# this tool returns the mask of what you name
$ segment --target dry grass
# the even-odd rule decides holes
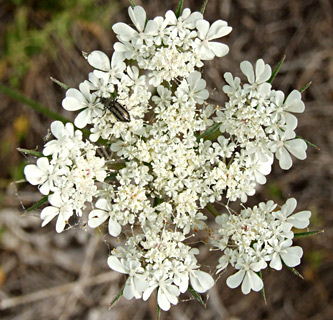
[[[225,286],[226,275],[222,275],[216,287],[210,292],[206,310],[195,301],[180,304],[164,315],[162,319],[312,319],[333,319],[333,258],[332,254],[333,240],[332,232],[333,186],[332,181],[333,117],[333,3],[329,0],[292,0],[286,1],[210,0],[206,12],[206,19],[213,21],[220,18],[226,20],[234,29],[227,41],[232,51],[227,57],[208,63],[204,70],[205,77],[212,91],[219,92],[223,81],[223,73],[231,70],[239,74],[239,64],[244,58],[253,62],[262,57],[268,63],[275,65],[285,53],[287,58],[278,77],[274,82],[274,87],[287,91],[302,87],[310,80],[314,83],[303,95],[307,110],[299,118],[298,134],[319,146],[321,150],[309,149],[307,160],[298,162],[290,171],[284,172],[276,167],[268,179],[269,187],[258,191],[254,202],[274,197],[281,203],[291,195],[298,199],[299,209],[309,208],[313,213],[311,230],[325,229],[325,234],[298,240],[305,252],[303,263],[298,269],[305,277],[304,282],[286,270],[279,272],[264,272],[265,284],[268,306],[264,304],[259,294],[242,295],[239,289],[231,290]],[[0,318],[4,320],[15,319],[155,319],[156,306],[152,298],[149,302],[120,300],[113,309],[108,310],[108,305],[117,294],[124,280],[122,276],[113,272],[107,267],[106,258],[109,248],[101,235],[75,228],[60,235],[55,233],[52,225],[41,230],[38,213],[22,216],[20,201],[25,205],[33,203],[39,197],[35,190],[27,185],[9,185],[11,168],[16,167],[23,158],[14,150],[19,146],[30,148],[41,147],[50,121],[19,104],[1,95],[0,104],[1,146],[7,145],[6,153],[1,151],[0,163],[1,167],[2,209],[0,213],[1,236],[0,241]],[[55,110],[61,111],[61,102],[64,92],[47,79],[53,76],[74,87],[87,76],[89,68],[80,54],[81,49],[88,52],[95,49],[111,52],[114,36],[107,30],[77,21],[69,31],[74,43],[70,50],[58,40],[54,40],[58,50],[56,62],[49,55],[39,54],[32,56],[31,66],[25,75],[21,86],[22,92]],[[162,14],[168,9],[175,6],[176,1],[142,1],[149,17]],[[119,1],[120,8],[115,16],[110,16],[110,24],[119,21],[128,21],[126,10],[127,1]],[[9,7],[3,7],[0,26],[4,27],[11,22],[13,15]],[[12,68],[8,66],[4,69],[0,62],[0,82],[6,82],[10,77]],[[218,259],[205,250],[200,258],[210,264]],[[186,5],[199,10],[202,1],[185,1]],[[31,24],[41,18],[32,15]],[[220,94],[215,93],[215,99],[223,99]],[[24,130],[24,140],[17,134]],[[111,246],[116,245],[107,239]]]

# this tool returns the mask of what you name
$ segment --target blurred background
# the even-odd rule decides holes
[[[0,0],[0,215],[0,319],[90,319],[156,319],[156,303],[152,297],[148,302],[121,299],[110,311],[107,307],[118,293],[125,278],[107,268],[106,258],[110,249],[101,235],[76,228],[57,235],[52,224],[40,229],[39,210],[23,215],[23,208],[28,207],[41,198],[35,188],[25,183],[14,183],[23,178],[23,169],[29,160],[17,151],[17,147],[41,150],[52,119],[39,114],[23,103],[4,94],[5,85],[65,116],[73,117],[62,109],[61,104],[65,91],[50,80],[51,76],[75,88],[87,77],[91,69],[82,56],[81,51],[101,50],[111,55],[115,37],[110,26],[119,21],[130,22],[126,11],[130,1],[82,0]],[[303,87],[307,82],[312,81],[311,87],[302,94],[307,109],[299,118],[298,134],[318,146],[320,150],[309,148],[306,161],[296,161],[291,170],[284,172],[275,165],[266,185],[246,204],[250,205],[271,199],[282,205],[290,196],[298,200],[298,211],[307,209],[312,211],[310,230],[325,230],[325,234],[295,240],[304,250],[303,262],[297,269],[304,277],[304,281],[285,269],[279,272],[263,270],[267,303],[266,306],[259,293],[242,294],[240,289],[231,290],[224,283],[231,270],[222,275],[217,284],[205,298],[206,308],[195,301],[187,301],[192,297],[184,296],[181,302],[167,313],[161,314],[163,319],[333,319],[333,234],[333,186],[332,182],[333,168],[333,0],[252,0],[209,0],[204,18],[211,22],[220,19],[226,20],[233,28],[232,34],[222,40],[230,46],[230,53],[226,57],[206,63],[203,73],[215,101],[224,102],[221,92],[224,71],[240,76],[239,65],[244,59],[253,62],[261,58],[274,67],[285,53],[286,60],[273,84],[274,88],[289,92]],[[177,0],[137,1],[143,5],[149,18],[164,14],[168,9],[176,10]],[[203,248],[200,259],[212,267],[219,257]],[[203,1],[184,0],[184,6],[199,11]]]

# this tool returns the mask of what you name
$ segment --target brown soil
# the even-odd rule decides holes
[[[273,86],[286,92],[303,87],[309,81],[313,81],[310,87],[303,95],[307,110],[299,117],[298,134],[320,147],[320,151],[309,147],[307,160],[296,161],[292,169],[285,172],[275,166],[266,186],[260,190],[250,204],[271,198],[281,204],[292,195],[298,200],[298,209],[308,209],[313,212],[310,230],[326,229],[324,234],[295,240],[304,250],[304,258],[297,270],[306,278],[302,280],[286,269],[280,272],[265,270],[264,275],[267,306],[259,294],[252,293],[244,297],[239,288],[232,291],[224,283],[229,272],[222,275],[215,288],[210,291],[206,309],[195,301],[181,302],[167,313],[163,313],[162,319],[277,319],[307,319],[316,320],[333,319],[333,235],[333,186],[332,182],[333,170],[333,130],[333,2],[329,0],[252,0],[210,0],[205,14],[206,20],[224,19],[234,28],[226,41],[230,48],[229,56],[207,63],[203,74],[218,101],[224,101],[220,94],[223,83],[223,73],[227,71],[240,75],[239,63],[244,60],[254,62],[260,57],[273,66],[286,54],[286,60]],[[52,224],[42,229],[37,213],[22,215],[22,204],[27,207],[40,198],[35,188],[28,185],[10,183],[13,171],[22,161],[22,155],[15,151],[18,146],[31,149],[43,146],[43,138],[47,133],[50,120],[0,93],[0,133],[1,153],[0,158],[1,174],[0,249],[0,318],[4,320],[15,319],[25,320],[40,319],[155,319],[156,303],[152,297],[148,302],[121,299],[110,311],[108,305],[118,293],[124,278],[110,270],[105,262],[109,249],[100,233],[85,232],[78,228],[57,235]],[[109,52],[115,39],[111,31],[86,26],[78,21],[69,30],[74,43],[70,50],[58,39],[53,40],[58,49],[56,61],[48,53],[31,56],[32,63],[19,88],[25,95],[69,117],[60,106],[64,91],[48,79],[52,76],[75,88],[86,77],[90,69],[81,55],[81,50],[88,52],[97,49]],[[176,6],[176,1],[167,0],[161,1],[135,1],[144,5],[149,17],[163,15],[166,10]],[[4,39],[6,27],[13,19],[12,6],[0,3],[0,36]],[[119,9],[110,19],[110,25],[119,21],[128,21],[126,6],[128,1],[118,1]],[[4,66],[0,61],[0,83],[8,83],[12,70],[10,66]],[[200,259],[210,265],[217,261],[217,257],[204,249]],[[203,1],[185,1],[185,5],[197,11]],[[43,18],[32,14],[31,24]],[[116,246],[115,240],[106,239],[111,247]],[[24,139],[19,135],[23,129]],[[183,296],[184,301],[191,297]]]

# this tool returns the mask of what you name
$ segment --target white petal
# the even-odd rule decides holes
[[[304,112],[305,108],[305,106],[301,99],[301,93],[297,90],[293,90],[288,96],[285,102],[285,106],[287,106],[286,111],[294,112],[296,113],[300,113]]]
[[[110,218],[109,222],[108,227],[109,234],[115,237],[119,236],[119,233],[120,235],[122,229],[120,224],[114,220]]]
[[[127,274],[128,274],[128,270],[121,262],[117,257],[110,255],[107,261],[109,267],[114,270],[120,273]]]
[[[164,287],[163,286],[163,291],[170,303],[174,304],[175,306],[178,302],[178,298],[177,297],[180,293],[180,292],[179,288],[174,285],[168,285]]]
[[[104,52],[96,50],[96,51],[91,52],[88,56],[88,62],[91,66],[95,68],[103,71],[107,71],[110,70],[110,60],[109,58]]]
[[[150,19],[147,23],[146,27],[145,28],[145,34],[149,35],[153,35],[157,34],[159,26],[158,25],[155,21],[151,20]]]
[[[89,116],[89,111],[90,110],[86,109],[82,111],[76,116],[76,117],[74,121],[75,126],[80,129],[84,128],[88,123],[89,119],[90,121],[88,114]]]
[[[210,25],[208,21],[204,20],[200,20],[196,22],[196,28],[198,31],[198,37],[202,40],[206,39],[206,35],[207,35],[209,28]]]
[[[242,291],[244,294],[248,294],[251,290],[251,289],[257,292],[258,291],[260,291],[263,287],[263,282],[259,276],[251,270],[250,270],[246,272],[244,280],[241,287]]]
[[[222,20],[217,20],[210,26],[209,31],[207,35],[207,39],[210,40],[216,39],[227,35],[228,34],[232,31],[232,28],[227,26],[227,22]]]
[[[185,274],[180,276],[180,280],[179,287],[181,293],[187,292],[186,291],[188,288],[189,282],[188,275],[187,273]]]
[[[61,233],[64,229],[66,225],[68,219],[65,215],[64,217],[61,213],[58,216],[58,218],[56,224],[56,231],[57,233]]]
[[[247,61],[242,61],[240,65],[240,68],[242,72],[247,78],[249,83],[251,84],[255,82],[254,74],[254,70],[252,65],[251,63]]]
[[[266,96],[270,96],[272,85],[270,83],[264,82],[265,83],[261,83],[258,89],[261,94]]]
[[[97,210],[93,210],[89,213],[88,222],[88,226],[92,228],[95,228],[99,226],[103,223],[105,222],[105,221],[109,216],[110,215],[106,212],[105,211],[96,209]]]
[[[207,273],[200,270],[193,270],[190,274],[190,281],[192,286],[194,290],[200,293],[202,293],[208,290],[212,287],[214,286],[214,280],[211,275]]]
[[[286,216],[288,216],[296,209],[297,203],[296,199],[294,198],[289,198],[286,202],[282,207],[281,209],[286,213]]]
[[[116,34],[118,34],[120,39],[123,41],[129,41],[133,39],[137,33],[134,29],[127,25],[127,24],[120,22],[121,23],[117,23],[111,27]]]
[[[135,292],[134,290],[132,280],[134,279],[131,277],[129,277],[126,282],[125,285],[123,292],[123,296],[128,300],[130,300],[135,296]]]
[[[170,308],[170,303],[163,291],[159,289],[158,291],[157,300],[159,307],[164,311],[168,311]]]
[[[56,137],[58,140],[62,135],[62,133],[64,129],[65,128],[63,123],[60,121],[56,121],[52,122],[50,127],[51,129],[51,131],[54,137]]]
[[[301,160],[304,160],[306,157],[306,153],[307,145],[304,140],[300,139],[296,139],[288,141],[285,142],[285,146],[291,154],[292,154],[297,158]]]
[[[50,222],[53,218],[59,214],[59,209],[55,207],[51,206],[47,206],[49,207],[45,207],[41,212],[40,216],[43,221],[42,226],[43,227]]]
[[[286,252],[281,251],[281,257],[286,265],[290,267],[294,267],[300,264],[300,260],[303,254],[303,251],[301,247],[297,246],[293,247],[292,247],[285,249]]]
[[[239,270],[238,272],[228,277],[226,283],[228,286],[228,287],[233,289],[239,286],[243,280],[244,279],[245,271],[243,270]]]
[[[101,209],[105,211],[109,211],[110,209],[110,208],[109,204],[107,200],[103,198],[102,198],[97,201],[95,206],[99,209]]]
[[[287,220],[293,224],[293,226],[299,229],[302,229],[306,228],[309,224],[309,219],[311,216],[311,212],[309,211],[301,211],[291,216],[291,217]]]
[[[202,44],[199,48],[199,50],[198,54],[201,60],[210,60],[214,59],[215,55],[213,51],[205,46],[203,45]]]
[[[268,80],[271,76],[272,72],[270,66],[264,63],[265,62],[261,59],[258,59],[256,63],[256,68],[255,72],[256,76],[256,82],[258,83],[262,83]]]
[[[137,6],[133,7],[135,8],[129,7],[128,12],[131,19],[133,23],[138,30],[138,31],[142,32],[144,29],[145,24],[146,20],[146,13],[143,7],[137,5]]]
[[[170,23],[168,24],[176,25],[177,23],[177,18],[175,14],[172,10],[168,10],[165,14],[165,19]]]
[[[226,72],[225,74],[224,72],[224,77],[227,83],[232,87],[233,87],[234,83],[232,74],[230,72]]]
[[[50,192],[50,183],[51,182],[47,181],[39,187],[39,189],[40,193],[44,195],[48,195]]]
[[[51,194],[48,198],[48,200],[51,205],[56,207],[59,208],[64,204],[61,198],[61,196],[59,192],[57,193]]]
[[[272,259],[269,265],[270,267],[276,270],[281,270],[282,268],[282,264],[281,259],[278,253],[274,252],[272,258]]]
[[[154,290],[156,289],[157,285],[154,285],[150,287],[145,290],[143,294],[143,299],[144,301],[148,300],[148,299]]]
[[[27,181],[31,184],[33,185],[37,185],[45,182],[47,178],[47,177],[43,171],[39,169],[36,165],[30,164],[32,165],[27,165],[24,169],[24,173]]]
[[[148,281],[147,281],[145,276],[143,275],[135,275],[133,278],[133,282],[138,293],[139,291],[140,295],[140,299],[142,294],[148,287]]]
[[[62,105],[65,110],[72,111],[76,111],[86,107],[86,105],[79,101],[75,98],[71,97],[67,97],[62,101]]]
[[[191,29],[194,29],[196,25],[196,22],[203,19],[203,15],[199,12],[193,12],[192,15],[189,8],[186,8],[183,10],[182,17],[187,20],[185,20],[186,26]]]
[[[279,164],[282,169],[287,170],[292,166],[292,161],[291,157],[287,151],[283,146],[282,148],[278,149],[276,155],[279,160]]]
[[[229,50],[229,47],[225,44],[217,42],[210,42],[209,45],[209,47],[214,53],[217,57],[222,57],[228,54]]]
[[[85,100],[85,102],[89,101],[91,100],[90,87],[88,83],[88,81],[85,81],[81,83],[80,82],[79,89]]]
[[[283,116],[287,125],[289,131],[290,130],[295,130],[297,126],[298,122],[297,117],[290,113],[283,113]]]

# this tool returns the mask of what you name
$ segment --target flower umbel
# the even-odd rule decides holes
[[[178,303],[180,294],[190,290],[205,294],[216,283],[208,268],[200,263],[199,250],[200,237],[204,234],[211,238],[210,244],[222,252],[216,269],[218,273],[230,266],[238,271],[227,278],[227,287],[234,288],[240,286],[244,294],[263,289],[263,279],[257,274],[268,266],[279,271],[284,264],[291,268],[299,265],[303,253],[302,248],[293,244],[293,228],[305,228],[309,225],[310,211],[294,212],[297,202],[291,197],[280,209],[272,200],[250,208],[243,207],[238,215],[229,206],[236,201],[243,203],[256,192],[258,184],[265,185],[275,157],[283,170],[291,168],[293,161],[291,155],[301,160],[306,158],[306,143],[296,135],[297,119],[294,113],[304,112],[300,91],[294,90],[287,97],[268,82],[272,74],[271,67],[260,58],[254,65],[245,60],[239,67],[249,83],[241,84],[241,79],[228,72],[224,75],[227,84],[221,87],[228,100],[222,107],[208,104],[209,93],[201,70],[205,61],[226,55],[230,48],[219,40],[233,30],[225,21],[219,20],[210,24],[201,13],[185,9],[178,17],[171,11],[150,21],[141,5],[128,8],[132,26],[119,22],[112,27],[118,39],[111,57],[98,49],[85,56],[93,70],[78,88],[70,88],[62,102],[63,108],[69,111],[78,111],[74,123],[87,137],[71,123],[52,122],[51,129],[54,139],[45,144],[42,157],[34,164],[27,165],[24,171],[27,181],[38,186],[40,192],[48,198],[49,205],[41,211],[42,227],[56,219],[56,231],[61,232],[70,227],[76,219],[87,222],[88,228],[97,228],[113,237],[119,237],[120,245],[112,250],[107,262],[111,269],[128,276],[122,293],[126,299],[148,299],[156,289],[158,307],[166,311]],[[215,213],[218,230],[214,231],[208,219],[207,211]],[[228,213],[220,213],[212,206],[216,202],[223,201]]]

